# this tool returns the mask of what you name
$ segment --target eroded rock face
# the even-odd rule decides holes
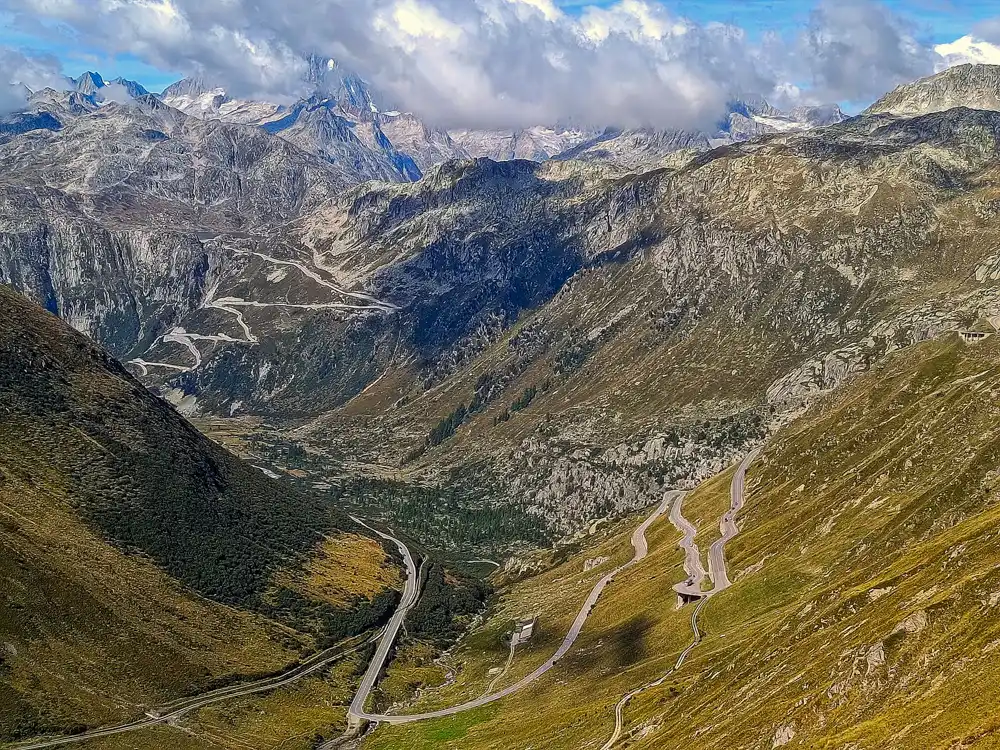
[[[77,200],[57,191],[33,192],[0,185],[0,201],[10,210],[0,226],[0,282],[13,286],[87,335],[103,343],[118,356],[125,356],[142,342],[148,343],[186,311],[199,308],[221,260],[190,233],[105,227],[85,214]]]
[[[535,438],[527,440],[508,457],[499,459],[500,464],[511,468],[502,474],[510,479],[504,483],[505,493],[517,497],[557,535],[572,534],[600,518],[620,515],[648,505],[670,488],[692,489],[704,480],[721,472],[764,436],[766,427],[755,414],[746,414],[715,424],[677,430],[632,443],[622,443],[604,448],[598,438],[587,448],[576,447],[568,438],[547,440]]]
[[[520,159],[524,160],[543,161],[561,154],[585,141],[589,135],[586,131],[538,126],[526,129],[489,131],[481,130],[456,130],[449,133],[450,138],[469,156],[475,158],[488,158],[496,161]]]

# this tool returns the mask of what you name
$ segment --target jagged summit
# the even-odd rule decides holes
[[[130,97],[135,98],[151,94],[144,86],[135,81],[129,80],[122,77],[118,77],[108,82],[108,84],[116,84],[124,88]]]
[[[213,91],[216,87],[208,85],[202,76],[195,76],[181,79],[170,85],[165,88],[160,95],[163,98],[183,96],[198,96]]]
[[[274,118],[259,124],[265,131],[275,134],[307,151],[335,163],[351,163],[364,170],[370,178],[386,181],[412,181],[420,178],[421,172],[411,157],[397,151],[375,121],[352,120],[336,99],[314,96],[278,113]]]
[[[343,111],[359,119],[370,121],[381,109],[376,102],[376,96],[368,84],[359,76],[349,71],[331,58],[313,55],[309,59],[309,68],[304,80],[311,88],[311,95],[334,100]]]
[[[120,76],[106,81],[100,73],[92,71],[87,71],[77,78],[69,80],[73,91],[84,97],[89,97],[95,104],[107,100],[115,100],[121,98],[120,94],[116,92],[109,95],[109,89],[120,88],[127,97],[135,98],[149,94],[148,90],[139,83]]]
[[[796,107],[789,111],[792,119],[814,127],[821,127],[839,123],[849,118],[836,103],[826,105],[809,105]]]
[[[75,90],[83,94],[92,95],[102,88],[106,85],[100,73],[88,71],[83,74],[78,78],[72,80]]]
[[[867,109],[863,114],[889,114],[906,117],[937,112],[962,106],[974,109],[1000,110],[1000,66],[996,65],[970,63],[953,67],[928,77],[898,87],[880,99]]]
[[[33,96],[24,114],[48,113],[52,118],[17,118],[17,131],[54,128],[109,104],[153,96],[174,109],[200,120],[259,127],[322,159],[333,162],[358,175],[360,180],[413,181],[436,165],[452,159],[487,158],[498,160],[525,159],[536,161],[576,159],[609,166],[616,171],[643,171],[656,168],[679,153],[745,141],[764,135],[830,125],[847,118],[836,104],[782,111],[761,96],[745,93],[733,97],[716,122],[703,131],[648,128],[624,130],[616,127],[587,127],[571,123],[540,123],[531,127],[491,129],[448,129],[429,123],[414,113],[397,109],[365,80],[332,58],[313,54],[301,79],[288,81],[288,97],[277,101],[237,97],[217,82],[199,74],[179,80],[153,95],[139,83],[119,77],[108,81],[95,70],[67,80],[67,91],[51,91]],[[293,103],[287,103],[292,96],[302,97]]]

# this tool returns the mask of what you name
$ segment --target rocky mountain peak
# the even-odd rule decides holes
[[[105,86],[105,82],[99,73],[88,71],[83,74],[78,78],[72,80],[75,90],[86,95],[92,95]]]
[[[906,117],[942,111],[962,106],[974,109],[1000,110],[1000,65],[978,64],[957,65],[933,75],[898,87],[867,109],[864,114],[889,114]]]
[[[148,90],[136,81],[129,80],[122,77],[118,77],[108,82],[108,84],[116,84],[124,88],[124,89],[130,97],[135,98],[142,96],[146,96],[150,94]]]
[[[789,113],[794,120],[816,127],[822,127],[839,123],[849,118],[836,103],[826,105],[810,105],[795,107]]]
[[[185,96],[195,97],[214,91],[216,87],[209,85],[202,76],[196,76],[182,79],[166,87],[161,93],[161,97],[165,98]]]
[[[332,99],[345,113],[359,120],[370,121],[379,111],[373,92],[367,82],[353,72],[349,71],[332,58],[313,55],[308,59],[309,67],[304,81],[311,87],[313,96]]]

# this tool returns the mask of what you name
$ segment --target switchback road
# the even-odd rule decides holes
[[[759,453],[761,449],[757,449],[749,454],[741,463],[735,473],[731,484],[730,493],[731,501],[730,508],[722,517],[720,524],[721,537],[711,545],[709,552],[709,575],[713,583],[712,593],[718,593],[731,586],[728,574],[724,552],[726,544],[740,532],[734,519],[745,503],[745,480],[746,472],[749,466]]]
[[[680,655],[671,669],[655,681],[647,684],[627,694],[615,706],[615,728],[611,737],[600,750],[611,750],[621,736],[624,725],[624,710],[628,703],[636,696],[650,689],[660,686],[673,674],[681,668],[691,652],[700,642],[702,637],[698,625],[698,616],[708,600],[707,597],[700,600],[691,615],[691,626],[693,633],[693,640]]]
[[[566,636],[554,655],[531,673],[516,683],[498,692],[489,694],[452,707],[424,713],[404,715],[382,714],[372,714],[362,711],[364,701],[358,701],[362,696],[360,690],[351,707],[351,714],[355,717],[370,721],[400,724],[449,716],[482,706],[518,692],[545,674],[572,648],[598,599],[606,586],[612,582],[616,576],[644,559],[648,553],[648,545],[645,534],[649,527],[669,509],[676,493],[667,493],[659,506],[634,532],[631,538],[634,554],[633,558],[601,578],[591,591]],[[380,646],[384,646],[389,640],[388,634]]]
[[[700,551],[694,540],[697,534],[697,528],[682,516],[682,506],[685,495],[678,492],[676,498],[672,506],[669,518],[672,524],[684,535],[678,544],[685,553],[684,569],[688,577],[684,582],[675,585],[674,590],[685,596],[703,596],[701,585],[706,575],[701,559]]]
[[[748,467],[759,454],[761,448],[751,452],[738,466],[730,486],[730,508],[724,514],[720,523],[721,538],[711,546],[709,561],[713,590],[699,594],[703,597],[692,612],[690,622],[693,634],[692,642],[683,650],[675,664],[663,676],[627,694],[615,705],[615,727],[612,735],[600,750],[611,750],[621,737],[624,726],[624,709],[633,698],[646,691],[662,685],[667,679],[681,668],[691,652],[701,641],[702,635],[698,625],[698,617],[711,596],[730,587],[724,552],[726,543],[740,533],[734,519],[745,503],[745,480]],[[683,496],[679,496],[671,513],[671,521],[685,535],[680,544],[686,554],[685,568],[690,576],[692,567],[704,574],[699,557],[695,566],[690,560],[696,529],[680,515]],[[682,583],[676,590],[680,593],[688,593],[687,589],[694,588]],[[696,546],[693,554],[698,555]]]
[[[163,714],[157,713],[144,720],[72,736],[39,741],[11,746],[13,750],[41,750],[137,730],[169,722],[191,711],[220,701],[271,690],[293,682],[314,672],[378,639],[379,644],[348,711],[350,731],[356,732],[362,720],[400,724],[449,716],[488,704],[518,692],[545,674],[572,648],[605,587],[619,574],[637,564],[648,555],[647,529],[672,507],[671,520],[686,535],[680,544],[686,553],[685,571],[696,578],[704,573],[699,559],[696,564],[691,558],[695,530],[681,515],[682,493],[670,491],[652,514],[632,533],[631,542],[634,552],[633,558],[601,578],[592,589],[562,643],[552,657],[520,681],[502,690],[452,707],[419,714],[399,715],[366,713],[364,707],[409,611],[415,605],[419,594],[418,571],[410,551],[402,541],[369,526],[352,515],[353,520],[396,545],[403,557],[407,570],[407,578],[401,602],[386,628],[351,647],[328,650],[283,675],[243,686],[224,689],[173,704]],[[692,612],[691,621],[694,639],[679,657],[673,668],[659,679],[625,696],[616,707],[616,732],[603,749],[610,750],[622,733],[624,707],[633,696],[660,684],[683,664],[689,654],[702,639],[696,619],[710,596],[729,587],[724,551],[725,544],[739,533],[734,518],[744,504],[744,487],[746,470],[759,451],[753,451],[738,467],[731,486],[731,505],[719,525],[723,536],[710,547],[709,573],[714,585]]]

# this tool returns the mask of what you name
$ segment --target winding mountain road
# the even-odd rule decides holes
[[[135,358],[126,362],[138,368],[143,376],[147,376],[150,367],[171,369],[180,372],[190,372],[201,367],[203,356],[195,342],[202,341],[217,343],[257,345],[261,340],[253,333],[240,308],[275,308],[313,310],[334,309],[360,312],[373,310],[388,313],[399,311],[399,306],[380,300],[366,293],[350,291],[322,278],[319,273],[300,262],[280,259],[259,252],[236,251],[236,256],[255,256],[274,265],[294,267],[309,279],[344,298],[355,300],[355,302],[331,301],[322,303],[296,304],[285,302],[262,302],[245,300],[239,297],[228,297],[216,298],[218,283],[208,291],[201,309],[216,309],[232,315],[244,333],[245,339],[239,339],[223,334],[211,335],[192,333],[178,326],[156,340],[147,348],[147,352],[162,342],[178,344],[187,348],[193,359],[192,366],[181,366],[168,363]],[[207,239],[216,239],[218,235]]]
[[[674,590],[683,596],[698,597],[704,596],[701,586],[702,582],[706,576],[706,572],[702,564],[700,551],[695,541],[697,533],[697,528],[682,516],[682,506],[685,495],[679,492],[671,508],[669,519],[674,526],[684,535],[678,544],[685,553],[684,569],[688,577],[685,581],[674,586]]]
[[[713,589],[708,592],[699,592],[700,600],[692,612],[690,620],[693,636],[691,643],[684,649],[673,666],[661,677],[628,693],[615,706],[615,726],[612,735],[600,750],[611,750],[621,737],[624,727],[624,709],[633,698],[642,693],[659,686],[680,669],[690,654],[701,643],[702,635],[698,625],[698,617],[711,596],[730,587],[724,552],[726,543],[740,533],[734,517],[745,505],[745,485],[746,473],[750,465],[760,452],[759,447],[746,456],[737,468],[730,486],[730,508],[724,514],[720,523],[721,538],[711,545],[709,561]],[[677,500],[671,513],[671,521],[685,536],[679,544],[686,552],[685,569],[691,575],[692,568],[700,570],[702,579],[704,574],[697,548],[692,543],[697,530],[681,516],[682,495]],[[674,589],[681,593],[693,593],[694,588],[689,584],[681,584]],[[698,558],[696,563],[691,561],[692,549]]]
[[[449,708],[417,714],[401,715],[367,713],[364,707],[393,646],[407,614],[417,602],[419,594],[419,574],[411,552],[402,541],[369,525],[352,515],[352,520],[397,546],[407,569],[407,579],[399,606],[385,628],[352,646],[338,646],[323,652],[285,674],[246,685],[220,689],[204,695],[175,702],[144,720],[70,736],[12,745],[12,750],[41,750],[142,729],[170,722],[193,710],[221,701],[276,689],[309,675],[378,639],[379,644],[348,710],[349,735],[358,731],[364,721],[400,724],[445,717],[483,706],[518,692],[544,675],[572,648],[603,591],[619,574],[639,563],[648,555],[647,529],[670,509],[670,521],[685,535],[679,544],[685,551],[685,568],[692,586],[699,585],[705,574],[694,539],[697,529],[682,516],[683,492],[667,492],[658,508],[634,530],[631,539],[633,558],[605,575],[593,587],[563,641],[552,657],[522,679],[504,689]],[[660,684],[681,667],[690,653],[702,641],[697,618],[710,597],[730,586],[724,555],[725,544],[740,532],[734,518],[744,505],[745,477],[747,469],[758,454],[759,449],[748,455],[736,470],[731,487],[731,505],[719,524],[722,535],[710,548],[709,573],[714,589],[698,593],[703,597],[690,616],[694,638],[669,671],[657,680],[629,693],[616,706],[616,724],[614,733],[602,750],[610,750],[623,733],[624,708],[633,697]]]
[[[385,629],[384,634],[348,710],[349,727],[359,726],[362,719],[368,719],[370,715],[364,712],[364,707],[393,646],[407,614],[416,603],[419,596],[418,571],[411,553],[404,543],[397,538],[373,528],[352,515],[352,520],[396,545],[403,557],[407,572],[407,578],[400,603]]]
[[[321,652],[284,674],[247,684],[223,688],[198,696],[176,701],[149,713],[146,719],[69,736],[59,737],[10,745],[10,750],[39,750],[79,743],[94,739],[121,734],[172,722],[192,711],[223,701],[269,691],[285,686],[323,669],[346,656],[360,650],[380,637],[383,631],[378,631],[355,643],[332,647]]]
[[[579,636],[592,610],[604,589],[618,575],[643,560],[648,555],[648,543],[645,535],[649,527],[670,508],[674,497],[678,493],[667,493],[659,506],[633,533],[631,541],[634,551],[633,558],[601,578],[591,591],[559,648],[550,658],[531,673],[515,683],[500,691],[486,695],[452,707],[424,713],[404,715],[367,713],[363,709],[364,703],[384,660],[379,661],[378,666],[371,675],[377,660],[373,660],[366,678],[373,677],[365,692],[360,690],[351,706],[349,716],[356,719],[393,724],[401,724],[449,716],[480,707],[518,692],[544,675],[570,650]],[[387,652],[392,631],[388,631],[380,646]]]
[[[611,750],[620,738],[624,727],[624,709],[633,698],[642,693],[661,685],[672,675],[681,668],[689,655],[700,642],[702,637],[698,624],[698,616],[708,600],[708,597],[701,599],[692,613],[690,622],[693,633],[693,640],[681,653],[673,667],[658,679],[626,694],[615,706],[615,728],[611,737],[600,750]]]
[[[350,291],[330,281],[323,278],[314,270],[307,267],[301,262],[276,258],[256,251],[236,251],[236,255],[253,255],[275,265],[279,265],[295,267],[305,276],[320,285],[343,296],[352,298],[369,303],[369,307],[378,308],[388,312],[397,311],[401,309],[394,304],[378,299],[371,295],[363,292]],[[332,274],[330,269],[316,265],[316,253],[314,250],[314,265]]]
[[[731,586],[728,574],[725,558],[725,545],[740,532],[734,518],[745,504],[745,478],[748,467],[759,454],[760,448],[749,453],[738,467],[731,482],[730,493],[731,501],[730,508],[722,517],[720,524],[721,537],[712,544],[709,550],[709,575],[713,583],[712,594],[720,592]]]

